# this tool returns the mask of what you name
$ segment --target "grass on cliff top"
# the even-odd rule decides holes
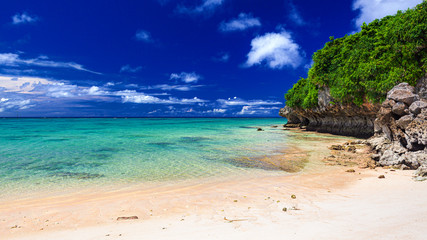
[[[330,38],[323,48],[313,54],[313,65],[309,70],[307,78],[301,78],[285,95],[286,105],[291,107],[310,108],[317,106],[318,100],[318,90],[329,86],[331,95],[337,103],[347,104],[352,103],[360,105],[366,102],[376,103],[385,100],[387,91],[400,82],[407,82],[413,86],[426,72],[427,64],[427,0],[424,1],[411,10],[399,11],[394,15],[375,20],[368,25],[363,24],[360,32],[339,39]]]

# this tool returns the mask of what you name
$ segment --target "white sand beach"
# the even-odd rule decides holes
[[[361,169],[354,167],[355,173],[346,172],[348,166],[314,166],[296,175],[252,178],[202,183],[190,183],[142,189],[136,187],[106,191],[84,192],[38,198],[4,201],[0,205],[0,239],[206,239],[399,239],[425,239],[427,219],[427,183],[412,180],[413,171],[394,170],[381,168],[371,169]],[[311,147],[310,159],[321,159],[331,152],[325,147],[333,141],[343,143],[343,139],[328,141]],[[116,220],[120,217],[131,217],[136,215],[139,219]],[[380,179],[379,174],[386,177]]]

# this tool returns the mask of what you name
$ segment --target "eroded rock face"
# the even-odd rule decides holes
[[[330,133],[334,134],[367,138],[374,134],[374,121],[376,114],[380,108],[380,104],[365,104],[361,106],[353,105],[344,105],[333,103],[333,99],[330,95],[328,87],[319,91],[318,98],[318,107],[310,109],[291,108],[287,106],[281,109],[279,114],[288,119],[288,126],[292,127],[299,126],[306,126],[307,130]]]
[[[383,102],[375,120],[375,136],[368,140],[373,149],[379,156],[379,164],[384,166],[393,165],[404,165],[414,169],[427,169],[427,114],[426,83],[426,79],[422,78],[415,88],[406,83],[401,83],[388,92],[387,99]],[[422,175],[424,171],[418,171]]]
[[[310,109],[305,109],[285,107],[280,112],[281,116],[288,118],[288,121],[296,126],[306,126],[307,130],[360,137],[372,137],[367,141],[373,150],[372,159],[384,166],[395,165],[401,165],[405,168],[418,169],[417,173],[427,178],[427,74],[420,79],[415,88],[406,83],[400,83],[388,92],[386,100],[381,104],[365,104],[361,106],[334,104],[327,88],[319,90],[318,107]]]

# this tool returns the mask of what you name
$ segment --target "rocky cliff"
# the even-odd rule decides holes
[[[386,100],[381,104],[365,104],[361,106],[334,104],[327,88],[320,90],[318,96],[318,107],[310,109],[292,108],[286,106],[280,110],[279,114],[288,119],[287,127],[301,127],[311,130],[336,134],[360,137],[371,137],[368,141],[374,152],[372,158],[377,161],[379,165],[385,166],[392,165],[399,165],[403,168],[418,169],[417,174],[427,178],[427,74],[420,79],[415,88],[406,83],[400,83],[388,92]]]
[[[366,138],[371,137],[374,133],[374,122],[377,113],[381,106],[380,104],[363,104],[361,107],[354,104],[343,105],[338,103],[333,103],[333,100],[329,93],[329,88],[324,88],[318,92],[318,106],[314,108],[308,109],[284,107],[280,110],[279,114],[288,119],[287,127],[293,127],[300,126],[312,131],[325,132],[334,134],[352,136]]]
[[[417,87],[413,87],[406,83],[401,83],[388,92],[387,98],[383,103],[374,122],[374,127],[375,135],[368,141],[377,154],[372,157],[379,162],[379,164],[384,166],[391,165],[400,165],[404,168],[418,169],[418,175],[427,176],[427,76],[419,80]]]

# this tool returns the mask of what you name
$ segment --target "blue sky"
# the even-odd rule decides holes
[[[61,1],[54,0],[34,1],[15,0],[0,2],[0,117],[121,117],[196,116],[224,117],[277,116],[279,108],[285,104],[283,95],[301,77],[305,77],[311,62],[311,55],[323,46],[330,36],[340,37],[358,31],[361,24],[414,6],[423,0],[268,0],[181,0]]]

